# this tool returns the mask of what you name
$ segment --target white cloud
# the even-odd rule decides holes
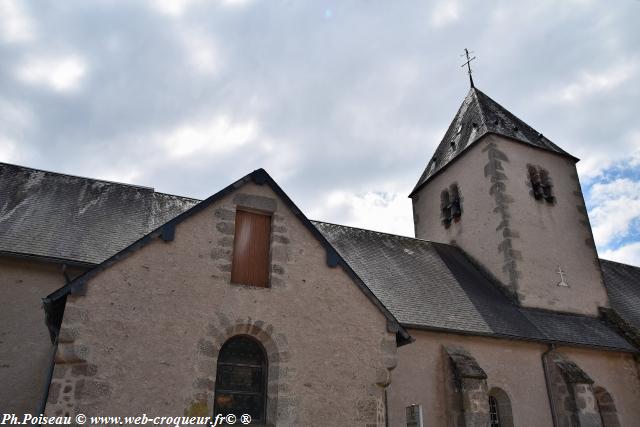
[[[597,245],[603,247],[615,240],[628,234],[631,224],[636,220],[640,220],[640,182],[631,180],[627,178],[620,178],[608,183],[597,183],[592,186],[590,197],[590,203],[595,206],[590,210],[589,214],[592,222],[594,238]]]
[[[31,20],[22,8],[22,2],[15,0],[0,0],[0,39],[8,43],[16,43],[32,41],[35,37],[35,33]]]
[[[157,138],[161,146],[165,148],[168,155],[174,158],[181,158],[195,155],[218,154],[232,151],[257,137],[257,123],[252,120],[241,122],[232,122],[228,116],[222,115],[203,122],[182,124],[167,133]]]
[[[16,144],[12,141],[0,135],[0,162],[6,162],[10,163],[16,161],[17,155]]]
[[[431,19],[431,25],[436,28],[440,28],[459,20],[460,10],[459,4],[455,1],[445,0],[436,5],[436,6],[432,12]]]
[[[577,80],[564,86],[563,88],[554,90],[553,92],[547,95],[548,99],[555,102],[575,103],[589,96],[614,89],[634,76],[638,68],[636,62],[627,62],[622,64],[616,64],[601,72],[587,71],[583,71]]]
[[[196,31],[184,31],[182,38],[182,42],[187,54],[187,57],[194,70],[206,74],[212,74],[219,70],[221,62],[221,56],[216,42],[211,37]]]
[[[187,10],[194,2],[193,0],[150,0],[149,4],[152,8],[161,13],[174,17],[178,17],[183,15]]]
[[[634,242],[615,249],[610,249],[600,252],[599,256],[604,259],[610,260],[633,265],[640,266],[640,242]]]
[[[368,192],[357,194],[344,191],[334,191],[325,197],[320,207],[311,212],[309,216],[315,219],[333,221],[362,228],[409,236],[414,236],[411,202],[404,193],[378,192]]]
[[[86,72],[87,67],[85,62],[81,57],[74,55],[56,57],[37,57],[29,58],[16,68],[16,76],[22,81],[26,83],[45,87],[60,92],[66,92],[75,90],[79,87]]]

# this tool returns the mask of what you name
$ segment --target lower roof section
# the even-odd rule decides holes
[[[314,221],[313,223],[355,272],[379,299],[405,327],[445,331],[487,336],[594,347],[612,350],[635,352],[638,350],[599,318],[519,307],[503,294],[467,257],[464,252],[455,246],[328,223]]]

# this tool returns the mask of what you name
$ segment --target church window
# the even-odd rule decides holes
[[[449,188],[442,191],[441,196],[441,215],[443,224],[447,229],[453,221],[458,222],[462,214],[461,201],[458,185],[453,183]]]
[[[489,391],[488,404],[489,402],[490,426],[493,427],[513,427],[514,424],[510,399],[505,391],[499,388],[495,387]]]
[[[241,284],[263,287],[267,287],[269,282],[269,264],[271,221],[271,217],[268,215],[241,210],[236,211],[233,255],[231,277],[231,282]]]
[[[498,405],[497,401],[495,397],[490,395],[489,398],[490,421],[490,426],[496,426],[496,427],[500,426],[499,412]]]
[[[234,414],[239,419],[242,414],[249,414],[253,423],[261,424],[265,423],[267,371],[267,358],[261,345],[254,339],[248,336],[241,335],[229,339],[221,348],[218,359],[215,388],[214,414]]]
[[[549,176],[548,171],[542,168],[531,165],[527,166],[532,195],[535,199],[540,201],[544,200],[548,203],[553,203],[555,199],[553,195],[552,187],[552,183]]]

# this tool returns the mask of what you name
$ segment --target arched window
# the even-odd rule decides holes
[[[494,387],[489,392],[490,425],[492,427],[514,427],[511,405],[510,400],[506,392],[500,388]]]
[[[239,419],[242,414],[250,414],[253,423],[265,423],[267,361],[265,353],[261,345],[251,337],[241,335],[229,339],[221,348],[218,359],[215,392],[214,414],[235,414]]]
[[[607,390],[600,386],[596,386],[593,390],[596,399],[602,422],[603,427],[619,427],[620,425],[617,415],[617,411],[611,394]]]

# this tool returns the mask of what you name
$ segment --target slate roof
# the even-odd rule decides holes
[[[15,254],[62,260],[80,264],[98,264],[158,226],[196,204],[198,200],[156,192],[151,188],[85,178],[44,171],[0,162],[0,253]]]
[[[634,347],[597,318],[535,309],[527,309],[516,306],[482,273],[474,266],[460,249],[450,245],[327,223],[314,221],[315,225],[371,290],[405,327],[445,331],[517,339],[591,346],[628,351],[635,351]]]
[[[634,328],[640,330],[640,268],[638,267],[601,259],[600,262],[604,280],[611,306],[623,319],[626,322]]]
[[[471,88],[431,159],[427,165],[411,194],[418,190],[421,186],[483,136],[491,133],[507,137],[536,148],[553,152],[576,159],[492,99],[477,88]]]

